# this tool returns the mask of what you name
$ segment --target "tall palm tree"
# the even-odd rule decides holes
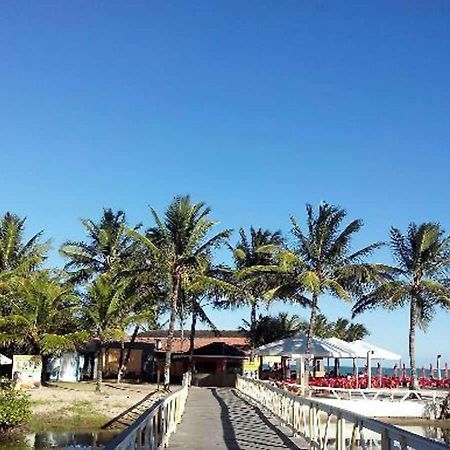
[[[132,257],[134,249],[133,241],[129,237],[126,232],[127,227],[126,216],[123,211],[119,211],[115,212],[108,208],[103,210],[103,215],[98,223],[83,218],[82,222],[87,234],[87,242],[83,241],[76,242],[72,241],[65,242],[60,249],[60,253],[70,261],[65,265],[65,269],[71,273],[72,279],[79,282],[91,280],[95,275],[105,273],[117,268],[118,265],[123,263]]]
[[[306,230],[305,232],[295,219],[291,216],[292,232],[296,240],[295,248],[291,251],[284,251],[280,253],[279,271],[282,280],[280,284],[265,294],[269,299],[274,297],[291,299],[311,309],[308,329],[306,350],[308,354],[311,352],[313,336],[321,297],[326,293],[343,300],[349,301],[352,294],[361,292],[365,285],[381,277],[386,267],[380,264],[370,264],[363,261],[383,244],[378,242],[356,251],[350,251],[352,237],[361,229],[363,224],[361,220],[353,220],[343,228],[343,222],[346,216],[346,211],[338,207],[325,203],[321,203],[316,214],[310,204],[306,205]],[[305,362],[309,367],[309,360]]]
[[[42,356],[43,361],[41,379],[44,384],[49,355],[58,351],[74,350],[76,342],[83,340],[84,334],[78,332],[76,317],[76,309],[78,305],[78,298],[71,285],[63,282],[60,276],[48,270],[40,270],[21,276],[16,276],[11,283],[11,288],[8,298],[11,310],[10,314],[0,319],[0,343],[14,345],[25,351]]]
[[[156,226],[149,230],[146,234],[142,234],[135,230],[129,230],[129,234],[142,244],[152,255],[157,264],[165,275],[163,281],[170,291],[169,306],[170,313],[164,374],[164,385],[168,390],[170,385],[170,372],[173,336],[177,313],[183,283],[200,269],[202,259],[215,248],[223,244],[230,235],[232,230],[224,230],[212,236],[209,235],[216,222],[209,220],[210,210],[204,203],[192,203],[189,196],[181,196],[174,199],[165,212],[162,220],[153,208],[151,210]]]
[[[391,228],[390,237],[390,246],[397,265],[394,272],[395,277],[379,284],[367,294],[360,297],[353,308],[353,313],[358,314],[366,310],[381,306],[391,310],[409,304],[409,353],[411,373],[411,388],[418,388],[415,343],[415,338],[417,325],[424,329],[433,317],[437,306],[450,308],[450,293],[448,275],[448,271],[450,267],[450,237],[445,235],[444,230],[436,223],[423,223],[419,225],[413,223],[409,225],[407,233],[403,234],[398,228]]]
[[[243,303],[250,306],[250,327],[256,327],[258,306],[263,299],[264,294],[269,288],[271,275],[267,272],[253,272],[253,268],[268,266],[272,266],[277,263],[274,254],[274,249],[279,249],[283,244],[283,238],[280,231],[273,232],[259,228],[250,227],[249,236],[242,227],[239,231],[239,240],[234,248],[230,247],[233,253],[237,280],[240,287],[240,292],[236,295],[238,296],[237,303]],[[252,341],[253,332],[249,334],[251,351],[253,351],[256,343]]]

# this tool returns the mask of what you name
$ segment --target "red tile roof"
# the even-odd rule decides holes
[[[243,333],[238,330],[222,330],[218,336],[212,330],[199,330],[196,331],[194,348],[199,348],[214,343],[224,343],[235,347],[242,350],[245,350],[249,348],[249,343],[247,338]],[[136,340],[138,342],[155,343],[158,339],[161,343],[161,351],[166,351],[167,334],[167,330],[150,330],[150,331],[139,334]],[[181,338],[181,330],[175,330],[174,337],[172,344],[172,351],[178,353],[187,352],[189,349],[189,342],[190,332],[185,330],[183,341]]]

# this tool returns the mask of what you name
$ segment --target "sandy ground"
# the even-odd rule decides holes
[[[96,425],[114,418],[146,397],[156,391],[156,385],[148,384],[127,384],[105,383],[101,394],[95,393],[95,383],[51,383],[51,387],[43,387],[29,391],[33,414],[35,421],[41,419],[48,423],[72,417],[79,422],[85,417],[87,421],[92,421],[94,416],[97,416]]]

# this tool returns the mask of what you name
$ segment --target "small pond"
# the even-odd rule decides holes
[[[23,442],[1,443],[1,448],[5,450],[36,450],[59,449],[100,449],[117,435],[118,431],[96,431],[90,432],[52,432],[32,433],[25,435]]]

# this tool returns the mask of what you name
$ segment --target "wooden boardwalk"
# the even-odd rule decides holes
[[[200,450],[211,450],[215,449],[240,450],[300,449],[308,448],[303,440],[289,438],[286,430],[279,427],[256,407],[241,397],[233,388],[202,388],[192,387],[190,391],[182,421],[174,435],[169,440],[169,449]]]

